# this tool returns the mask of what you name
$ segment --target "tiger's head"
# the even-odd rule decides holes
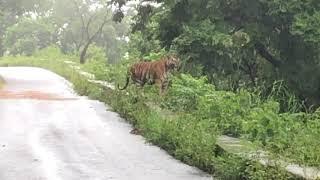
[[[169,55],[171,56],[167,56],[167,58],[166,65],[168,69],[173,70],[178,70],[180,67],[180,59],[175,55]]]

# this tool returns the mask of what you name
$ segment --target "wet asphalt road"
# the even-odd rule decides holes
[[[78,96],[73,92],[69,83],[58,75],[43,69],[22,67],[4,67],[0,69],[0,74],[5,79],[6,83],[3,90],[16,93],[26,91],[31,91],[54,94],[60,97],[70,99],[66,100],[35,99],[10,97],[8,98],[0,98],[0,180],[128,180],[208,180],[212,178],[208,175],[194,168],[175,160],[157,147],[146,144],[144,139],[140,136],[134,136],[129,133],[132,128],[115,113],[107,110],[108,108],[102,103]]]

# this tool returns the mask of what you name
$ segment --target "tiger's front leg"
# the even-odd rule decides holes
[[[155,82],[156,85],[159,89],[159,95],[162,95],[162,81],[160,79],[156,79]]]
[[[168,88],[168,81],[164,82],[162,85],[162,89],[161,87],[162,91],[162,95],[166,95]]]
[[[159,92],[161,96],[165,95],[167,91],[168,87],[168,85],[169,83],[167,78],[165,78],[161,80],[160,87],[160,92]]]

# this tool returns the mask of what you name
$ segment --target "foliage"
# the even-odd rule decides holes
[[[37,14],[43,16],[47,13],[46,12],[50,10],[50,1],[28,0],[7,0],[3,1],[0,1],[0,56],[2,56],[5,52],[7,47],[5,47],[3,37],[5,35],[8,28],[18,23],[21,19],[30,18],[32,13],[33,14]],[[20,48],[25,48],[20,44],[28,44],[32,46],[34,44],[31,44],[31,39],[28,39],[28,42],[26,43],[27,39],[23,39],[19,44]],[[40,25],[43,22],[39,22]]]
[[[140,5],[132,29],[135,33],[132,44],[144,55],[149,53],[153,49],[172,49],[178,51],[185,63],[184,71],[197,76],[206,75],[210,81],[219,89],[235,91],[242,88],[251,89],[257,88],[263,91],[264,98],[270,94],[270,86],[276,81],[282,81],[292,95],[308,107],[318,107],[320,100],[318,92],[320,85],[318,80],[320,76],[319,65],[320,52],[318,51],[320,43],[319,22],[320,7],[316,0],[296,1],[272,0],[262,0],[258,1],[252,0],[183,0],[179,1],[157,0],[149,0],[149,2],[163,3],[158,7]],[[280,99],[282,113],[288,111],[286,102]],[[126,0],[119,4],[119,0],[113,0],[119,7],[124,5]]]
[[[144,60],[150,61],[154,61],[158,60],[164,56],[165,54],[166,56],[166,51],[163,49],[162,49],[158,52],[151,52],[146,56],[143,57]]]
[[[0,10],[0,57],[6,52],[12,55],[21,54],[30,55],[37,50],[44,48],[53,44],[59,46],[64,53],[69,54],[77,53],[78,55],[83,54],[83,61],[85,61],[86,50],[92,43],[104,49],[110,63],[117,63],[123,54],[127,43],[126,37],[129,29],[129,17],[124,18],[123,22],[119,23],[112,22],[112,8],[108,6],[106,1],[93,0],[89,1],[73,0],[68,1],[60,0],[51,1],[51,0],[21,0],[1,1]]]
[[[102,80],[106,80],[106,77],[108,77],[107,65],[105,61],[103,60],[106,58],[98,59],[94,59],[100,56],[98,55],[97,57],[95,54],[95,56],[87,60],[90,62],[85,64],[84,63],[83,68],[84,70],[90,73],[92,73],[94,74],[96,79]],[[105,56],[102,54],[100,54],[104,56],[101,57],[104,57]]]
[[[36,50],[44,48],[48,46],[52,43],[54,42],[53,32],[53,28],[44,23],[39,20],[37,21],[30,19],[24,19],[15,25],[8,28],[5,36],[4,43],[4,44],[7,48],[10,54],[15,55],[19,54],[24,55],[32,55]]]
[[[206,77],[202,77],[198,79],[193,78],[191,75],[184,74],[180,74],[179,77],[174,77],[171,84],[172,84],[166,100],[164,101],[164,105],[169,109],[173,111],[190,111],[188,112],[195,110],[199,108],[200,98],[206,96],[210,94],[214,91],[214,87],[211,85],[207,83],[207,79]]]
[[[116,62],[121,54],[121,50],[122,43],[120,43],[121,39],[125,34],[128,27],[122,24],[122,29],[117,32],[116,28],[118,29],[120,25],[116,25],[111,19],[111,9],[102,1],[81,1],[77,0],[67,1],[62,1],[58,0],[54,5],[53,14],[51,18],[57,23],[57,25],[61,30],[59,38],[61,42],[62,49],[66,52],[75,52],[79,53],[81,62],[84,63],[85,61],[87,49],[94,43],[100,47],[104,47],[105,51],[109,58],[112,62]],[[94,6],[94,10],[90,9]],[[61,9],[61,6],[66,7]]]
[[[270,90],[268,92],[264,92],[267,90],[265,89],[260,91],[260,93],[264,93],[266,94],[262,96],[267,98],[265,99],[272,99],[278,101],[280,104],[280,109],[285,112],[293,112],[291,113],[302,111],[300,110],[305,110],[304,107],[305,109],[304,103],[300,101],[299,100],[293,92],[289,90],[289,89],[283,81],[275,81],[271,86]]]
[[[88,71],[90,73],[94,74],[96,79],[100,80],[109,81],[115,81],[120,79],[118,78],[122,78],[125,79],[126,73],[126,69],[127,67],[125,66],[126,62],[124,61],[120,64],[116,64],[112,65],[108,64],[106,59],[105,51],[101,48],[97,46],[91,46],[88,50],[87,57],[89,62],[83,65],[84,70]]]
[[[103,48],[100,47],[95,45],[91,45],[88,50],[87,55],[88,62],[103,61],[101,62],[107,63],[107,62],[106,58],[107,60],[106,54]]]
[[[58,46],[54,45],[50,45],[52,46],[49,46],[43,49],[39,50],[38,50],[32,55],[35,57],[50,59],[53,61],[55,61],[59,59],[63,59],[68,57],[69,58],[73,57],[70,54],[69,56],[62,54],[61,50]],[[75,58],[74,56],[73,58]]]
[[[263,166],[257,162],[254,163],[248,164],[248,165],[244,171],[245,176],[249,179],[255,180],[268,179],[286,180],[290,179],[289,180],[299,179],[287,173],[281,168],[277,165],[274,167],[267,167],[267,168]]]

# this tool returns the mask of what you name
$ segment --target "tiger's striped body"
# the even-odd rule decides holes
[[[160,94],[163,94],[164,90],[166,90],[168,86],[168,73],[173,70],[178,68],[179,64],[179,59],[174,56],[168,56],[166,57],[160,59],[160,60],[152,62],[140,62],[132,65],[129,69],[127,75],[127,79],[126,84],[124,88],[117,87],[121,90],[122,90],[126,89],[129,84],[130,78],[134,83],[140,85],[138,86],[142,87],[146,84],[150,84],[151,85],[156,84],[159,86],[160,90]]]

